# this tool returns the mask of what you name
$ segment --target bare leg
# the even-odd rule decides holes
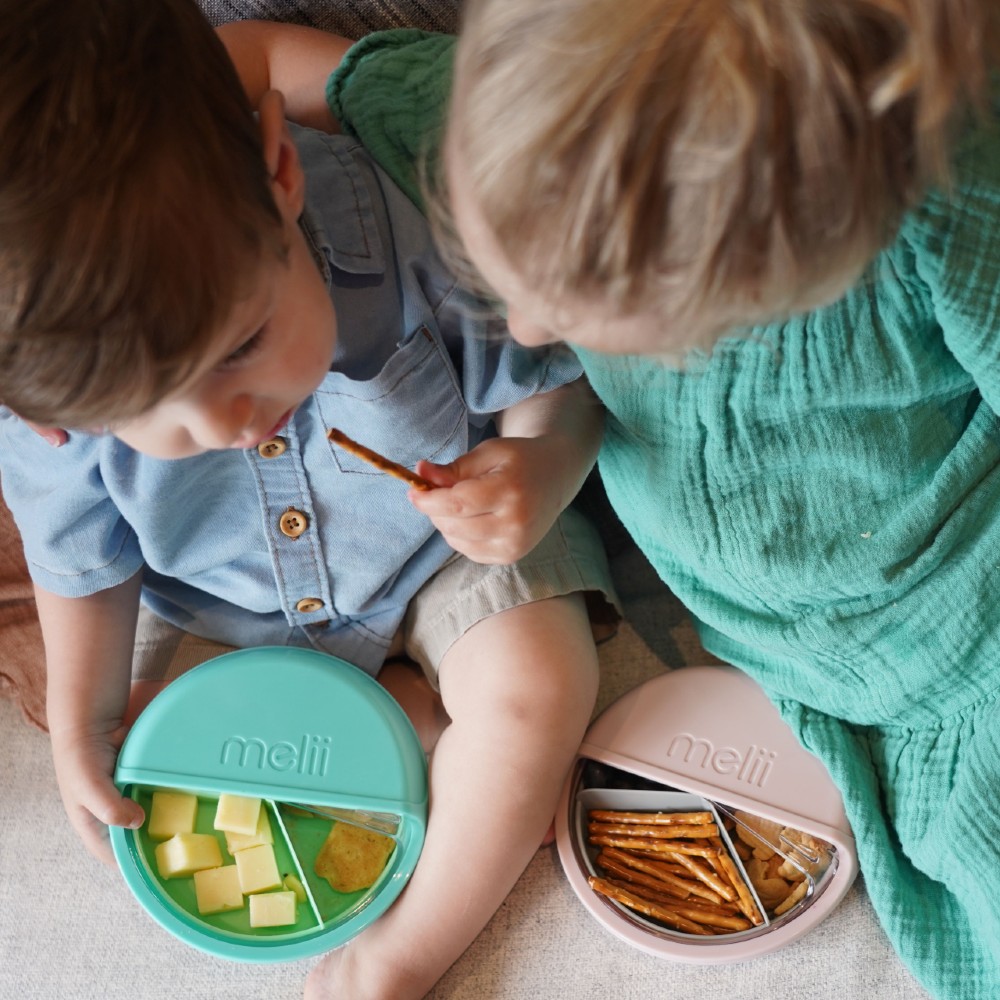
[[[424,850],[408,887],[389,911],[354,941],[325,957],[309,976],[305,993],[307,1000],[415,1000],[424,996],[481,931],[508,894],[536,850],[552,818],[562,784],[590,718],[597,690],[597,656],[582,599],[575,595],[524,605],[482,621],[451,648],[439,670],[442,698],[452,722],[439,739],[431,760],[429,821]]]
[[[431,753],[442,733],[450,722],[439,694],[434,690],[418,665],[410,661],[395,660],[385,663],[377,678],[404,710],[414,727],[425,753]]]

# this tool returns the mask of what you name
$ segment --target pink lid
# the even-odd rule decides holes
[[[612,932],[644,950],[682,960],[706,963],[735,961],[772,951],[799,937],[825,917],[848,890],[857,872],[854,842],[838,790],[820,761],[803,748],[759,686],[745,674],[730,667],[706,666],[679,669],[665,673],[625,694],[594,721],[579,750],[577,764],[567,781],[556,818],[557,844],[566,875],[583,904]],[[836,865],[816,894],[795,916],[762,930],[695,941],[676,934],[655,934],[597,895],[587,884],[585,849],[580,843],[577,796],[583,789],[582,773],[591,761],[673,789],[693,793],[736,810],[743,810],[828,841],[836,850]]]

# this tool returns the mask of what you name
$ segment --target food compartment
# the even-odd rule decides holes
[[[342,924],[371,902],[392,869],[395,840],[372,833],[368,839],[381,840],[380,866],[367,886],[355,879],[350,891],[337,892],[315,869],[334,826],[356,827],[345,822],[271,800],[232,795],[218,796],[177,788],[134,786],[126,792],[145,809],[146,821],[132,840],[138,868],[152,891],[184,924],[233,939],[243,938],[266,945],[310,936]],[[357,837],[342,838],[326,851],[327,862],[345,850],[357,852]],[[259,812],[238,814],[259,801]],[[229,812],[223,817],[219,799],[224,799]],[[194,799],[193,818],[189,816],[190,799]],[[216,829],[220,824],[240,829]],[[154,794],[159,800],[159,808],[154,809]]]
[[[698,945],[739,941],[765,934],[799,915],[825,890],[837,871],[837,851],[831,844],[775,820],[592,761],[580,761],[572,799],[573,850],[592,890],[629,922],[654,935]]]
[[[366,906],[373,895],[377,894],[393,870],[394,837],[399,829],[399,819],[373,830],[368,817],[361,813],[355,823],[329,814],[345,812],[314,807],[315,813],[292,804],[279,804],[277,810],[289,841],[295,845],[297,855],[301,860],[303,878],[321,922],[325,925],[334,925],[348,920]],[[339,870],[330,863],[339,851],[344,861]],[[320,869],[327,872],[327,878],[317,870],[317,861],[324,857],[328,860],[325,868],[320,861]],[[332,840],[343,833],[339,843]]]

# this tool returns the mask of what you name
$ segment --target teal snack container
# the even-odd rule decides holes
[[[140,714],[122,746],[115,774],[116,785],[149,813],[154,789],[191,793],[198,797],[195,831],[217,836],[223,865],[235,864],[224,834],[213,829],[218,797],[221,793],[260,798],[269,822],[279,874],[296,876],[307,896],[296,905],[296,923],[277,927],[250,927],[249,907],[208,915],[199,914],[192,877],[161,878],[146,822],[139,830],[110,828],[111,845],[127,884],[146,911],[166,930],[194,947],[219,957],[256,963],[309,958],[343,944],[377,919],[399,895],[414,870],[424,840],[427,812],[426,758],[417,736],[401,707],[372,677],[347,662],[314,650],[285,647],[258,647],[225,654],[192,669],[164,688]],[[312,870],[317,856],[336,821],[391,834],[394,845],[382,873],[370,887],[341,894]]]

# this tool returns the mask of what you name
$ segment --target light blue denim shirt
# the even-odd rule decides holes
[[[578,379],[579,363],[564,349],[527,350],[505,337],[501,320],[460,291],[434,252],[426,221],[353,139],[296,129],[295,134],[307,179],[307,205],[301,225],[327,283],[338,319],[339,342],[331,370],[320,387],[297,411],[274,449],[214,452],[173,462],[144,457],[112,437],[72,432],[69,443],[55,450],[6,410],[0,410],[0,484],[21,531],[31,575],[42,588],[66,596],[83,596],[122,583],[145,566],[143,600],[156,613],[191,633],[239,646],[266,644],[314,646],[376,673],[412,596],[452,553],[446,542],[406,500],[406,486],[328,443],[326,432],[331,426],[407,466],[422,458],[447,463],[493,434],[492,415],[530,396]],[[287,512],[306,529],[295,538],[283,533],[279,523]]]

